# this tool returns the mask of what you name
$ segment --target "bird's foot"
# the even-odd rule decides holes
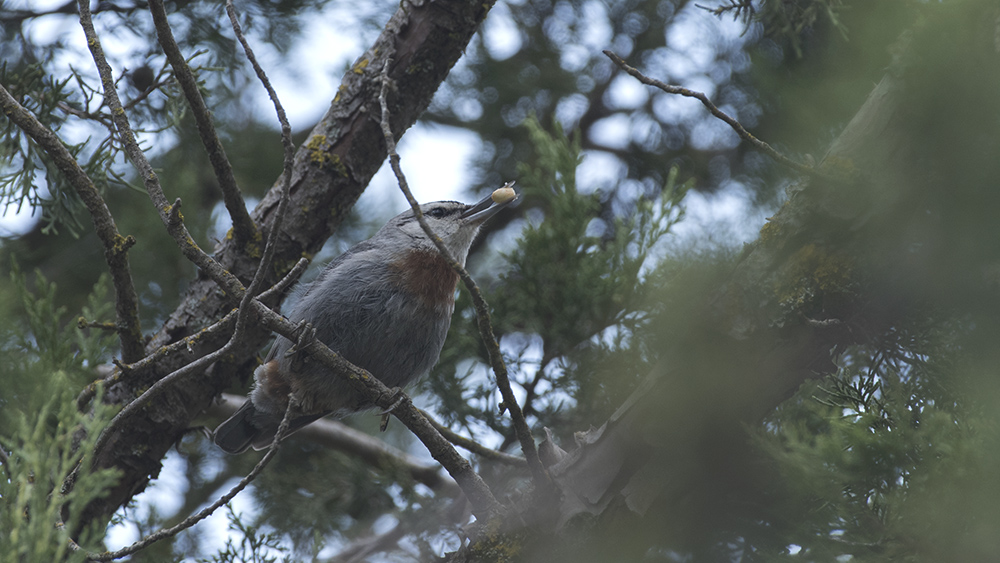
[[[285,357],[293,357],[292,364],[292,370],[299,370],[309,345],[316,340],[316,330],[312,325],[303,320],[297,325],[296,332],[296,339],[292,346],[285,352]]]
[[[390,398],[393,402],[389,407],[380,412],[381,417],[380,426],[380,432],[385,432],[388,426],[390,415],[402,402],[405,396],[401,388],[395,387],[390,390]]]

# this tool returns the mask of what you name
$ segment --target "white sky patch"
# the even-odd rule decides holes
[[[643,105],[649,99],[650,91],[650,87],[643,84],[629,75],[621,74],[613,78],[609,86],[607,95],[613,104],[613,107],[623,109],[635,109]]]
[[[625,166],[620,159],[613,155],[602,151],[585,151],[583,160],[577,169],[576,173],[578,188],[581,192],[589,192],[616,184],[626,172]]]
[[[287,56],[280,55],[263,42],[250,40],[252,47],[281,101],[293,130],[300,130],[315,125],[329,106],[341,82],[345,68],[364,52],[357,33],[346,33],[337,27],[345,20],[338,12],[344,10],[343,6],[335,6],[320,12],[314,17],[304,18],[303,37],[309,39],[298,41]],[[273,105],[260,84],[254,83],[261,93],[256,98],[259,116],[272,116],[270,120],[275,122]],[[309,61],[306,68],[288,65],[287,60]],[[268,56],[264,61],[263,52]]]
[[[171,450],[163,460],[163,467],[158,478],[152,481],[143,493],[135,497],[135,514],[138,520],[142,521],[148,514],[151,507],[155,507],[157,513],[163,516],[174,514],[181,508],[183,496],[188,488],[188,481],[183,477],[185,463],[175,451]],[[117,550],[125,547],[139,540],[138,530],[131,522],[112,526],[108,529],[105,539],[110,550]]]
[[[738,135],[728,125],[717,119],[706,119],[695,124],[691,131],[690,139],[690,143],[693,148],[701,150],[710,150],[733,149],[739,144],[740,140]]]
[[[464,200],[470,197],[463,193],[470,181],[468,163],[477,150],[481,150],[481,141],[477,135],[466,130],[443,126],[430,126],[418,123],[409,129],[402,138],[397,148],[400,158],[400,163],[408,184],[416,199],[422,203],[441,200]],[[398,186],[396,178],[388,164],[384,163],[371,182],[362,198],[366,203],[376,199],[381,208],[391,207],[393,216],[407,208],[407,203]]]
[[[631,132],[631,119],[625,114],[618,113],[602,119],[593,124],[590,131],[590,136],[592,140],[600,145],[618,149],[623,149],[627,147]]]
[[[513,21],[511,12],[506,3],[498,2],[491,10],[489,16],[482,24],[481,31],[484,40],[484,44],[491,58],[501,61],[511,57],[520,51],[523,45],[523,40],[517,27]]]
[[[755,240],[759,230],[765,223],[767,211],[755,208],[744,186],[736,182],[731,182],[715,193],[691,192],[686,195],[683,202],[686,212],[685,218],[673,228],[673,233],[682,244],[689,244],[693,242],[714,242],[726,247],[731,247]]]

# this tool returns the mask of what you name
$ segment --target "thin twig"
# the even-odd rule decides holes
[[[504,517],[506,511],[496,499],[487,485],[471,466],[415,407],[410,399],[404,392],[391,390],[383,383],[365,370],[352,364],[315,338],[304,350],[313,359],[328,369],[334,376],[343,377],[368,401],[383,409],[392,409],[392,413],[425,445],[433,458],[440,463],[455,480],[469,500],[473,512],[481,523]],[[301,327],[254,300],[251,304],[256,308],[255,314],[263,326],[294,342],[298,340]]]
[[[485,459],[516,466],[527,466],[526,459],[488,448],[470,439],[455,432],[435,419],[425,411],[419,410],[428,420],[449,442],[460,447]]]
[[[0,465],[3,465],[5,474],[6,474],[8,480],[13,481],[12,475],[9,468],[9,457],[4,448],[0,443]]]
[[[227,0],[226,9],[236,37],[241,44],[250,63],[273,103],[282,131],[281,138],[284,150],[283,167],[283,182],[280,201],[271,225],[263,255],[254,277],[243,298],[239,310],[236,327],[233,337],[234,341],[243,335],[250,310],[248,303],[264,285],[277,246],[276,242],[288,207],[294,157],[294,145],[290,126],[283,108],[263,69],[259,65],[249,44],[243,34],[231,0]]]
[[[215,129],[210,112],[200,92],[198,82],[173,36],[162,0],[149,0],[149,8],[160,45],[173,70],[174,76],[181,88],[191,108],[199,134],[219,185],[227,211],[233,223],[233,237],[241,248],[252,241],[256,231],[256,227],[247,210],[225,150]]]
[[[426,234],[434,243],[443,257],[458,274],[470,293],[476,310],[478,327],[489,357],[503,401],[501,405],[501,413],[505,409],[510,412],[512,423],[531,473],[538,488],[548,488],[549,478],[539,460],[534,439],[511,388],[508,373],[494,333],[490,318],[489,308],[478,286],[465,268],[451,256],[442,239],[433,232],[427,223],[419,206],[411,192],[400,165],[400,160],[389,121],[389,112],[386,97],[390,80],[387,73],[392,59],[387,59],[382,70],[382,83],[379,99],[381,110],[381,126],[386,144],[390,164],[400,187],[411,207],[417,220]]]
[[[136,240],[130,235],[124,238],[118,231],[114,219],[104,200],[89,177],[56,134],[40,122],[9,93],[4,87],[0,84],[0,104],[5,115],[48,154],[87,207],[95,228],[95,232],[101,241],[115,291],[116,322],[123,360],[127,362],[135,362],[144,356],[144,349],[139,317],[138,300],[131,274],[127,251]]]
[[[88,554],[88,559],[98,561],[109,561],[127,556],[137,552],[160,540],[173,536],[205,519],[220,507],[228,503],[251,482],[255,479],[270,462],[277,452],[288,431],[291,414],[296,405],[295,397],[289,397],[289,402],[281,422],[269,449],[264,456],[251,471],[232,489],[208,507],[170,528],[157,531],[122,549],[114,552],[94,553]]]
[[[77,398],[78,408],[82,408],[94,397],[100,384],[109,387],[121,381],[127,374],[140,373],[162,363],[164,359],[174,354],[185,351],[190,352],[197,341],[202,340],[213,341],[216,334],[231,332],[238,311],[234,310],[208,327],[166,346],[161,347],[151,354],[139,361],[131,364],[125,364],[115,363],[119,368],[116,372],[105,378],[86,386]],[[258,297],[259,302],[267,302],[273,297],[286,291],[292,284],[296,282],[309,264],[309,259],[301,258],[285,277]],[[171,377],[171,373],[165,377]]]
[[[757,138],[749,132],[735,119],[722,111],[703,93],[678,86],[670,85],[658,80],[647,77],[635,68],[627,64],[620,56],[608,50],[602,52],[611,59],[620,68],[643,83],[657,88],[669,94],[674,94],[697,99],[708,109],[711,114],[727,124],[736,132],[738,136],[769,156],[776,161],[794,170],[803,174],[824,179],[831,179],[812,167],[795,161],[776,150],[767,143]]]
[[[90,51],[100,76],[105,101],[108,105],[124,150],[142,178],[148,194],[168,232],[186,257],[210,277],[230,296],[237,299],[242,297],[245,289],[239,280],[199,247],[188,231],[179,212],[180,200],[176,199],[173,205],[167,199],[160,185],[158,177],[138,144],[117,92],[111,68],[107,61],[92,21],[89,0],[78,0],[81,27],[84,31]]]

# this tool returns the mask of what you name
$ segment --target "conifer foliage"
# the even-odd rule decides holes
[[[0,478],[0,561],[514,561],[986,561],[1000,558],[998,319],[1000,133],[997,7],[984,0],[962,2],[573,0],[328,3],[311,0],[81,3],[49,7],[0,3],[0,201],[6,214],[34,214],[0,242]],[[393,421],[370,415],[314,423],[265,453],[223,454],[205,431],[233,412],[273,334],[301,335],[274,313],[319,266],[371,232],[402,207],[371,182],[391,151],[386,132],[406,141],[411,126],[424,135],[472,139],[461,198],[469,201],[513,179],[521,201],[496,217],[474,248],[442,357],[430,375],[395,401],[324,348],[302,343],[312,357],[393,408]],[[305,131],[282,127],[260,84],[319,84],[335,80]],[[353,48],[335,62],[303,54],[328,49],[316,23],[330,21]],[[422,166],[405,149],[400,165],[406,173]],[[284,109],[302,101],[278,86]],[[73,28],[75,40],[50,31]]]

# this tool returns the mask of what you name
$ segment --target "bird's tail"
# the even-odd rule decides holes
[[[231,454],[238,454],[244,452],[251,446],[256,450],[266,449],[271,444],[280,424],[282,417],[270,413],[258,411],[250,400],[247,400],[234,415],[219,425],[214,432],[214,441],[221,449]],[[322,417],[323,414],[296,417],[290,421],[288,435]]]
[[[231,454],[238,454],[243,452],[254,442],[258,440],[263,430],[255,420],[261,418],[251,401],[247,400],[236,412],[236,413],[217,427],[214,432],[214,441],[223,450]]]

